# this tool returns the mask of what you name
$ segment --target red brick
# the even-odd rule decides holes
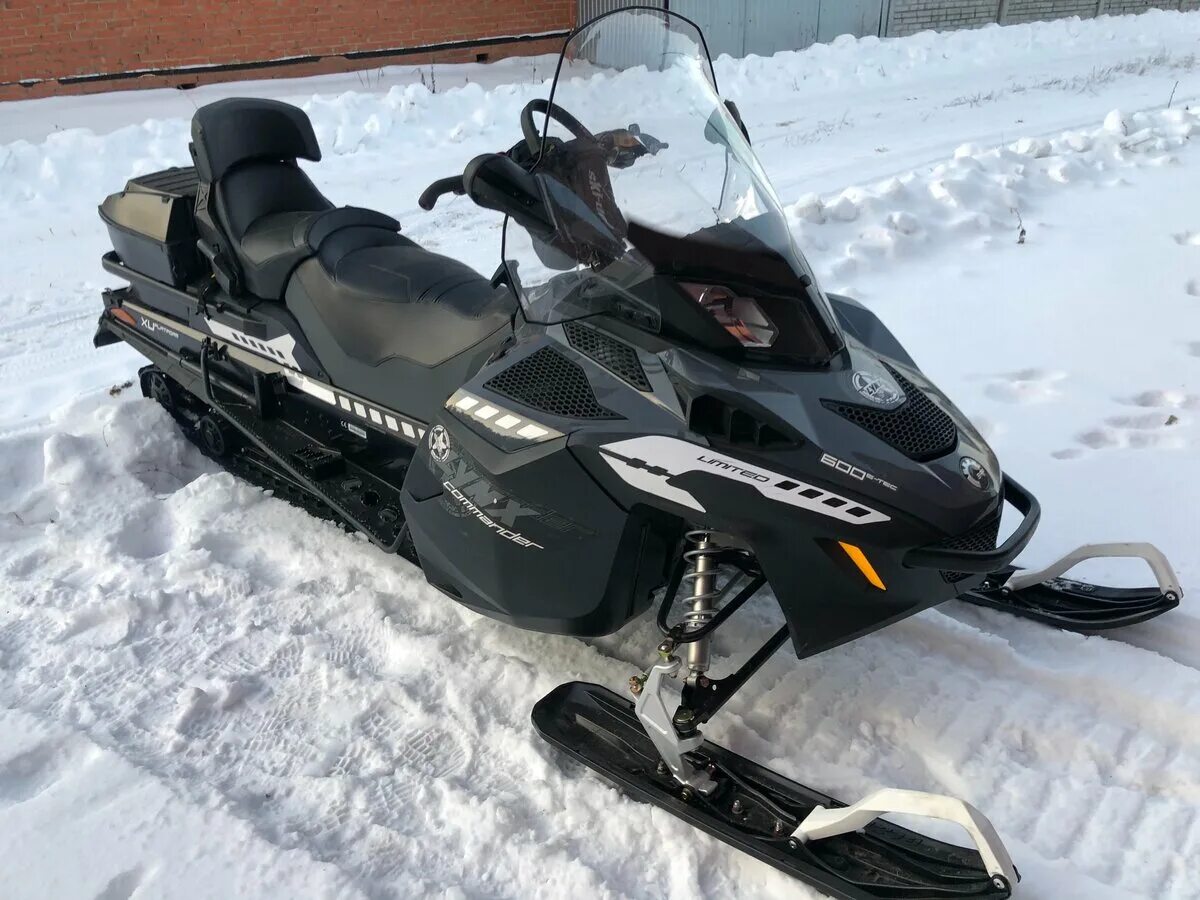
[[[234,72],[160,76],[62,86],[56,79],[99,73],[114,74],[141,69],[167,69],[183,65],[253,63],[297,55],[321,57],[317,64],[303,64],[313,71],[341,71],[387,65],[388,58],[349,62],[338,55],[356,51],[404,48],[571,28],[577,0],[340,0],[313,8],[287,0],[141,0],[133,17],[127,0],[69,0],[52,3],[39,0],[7,0],[0,7],[0,100],[64,93],[160,86],[166,84],[314,73],[293,65]],[[487,52],[491,60],[510,55],[554,52],[562,42],[540,40],[478,48],[452,48],[432,55],[438,61],[473,60],[478,52]],[[395,58],[398,63],[426,61],[414,55]],[[31,89],[16,84],[23,80],[41,81]]]

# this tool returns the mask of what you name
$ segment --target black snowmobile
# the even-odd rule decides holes
[[[807,658],[955,597],[1075,630],[1097,630],[1146,620],[1176,606],[1182,593],[1165,557],[1149,545],[1088,546],[1038,573],[1012,566],[1038,524],[1038,501],[1003,471],[985,441],[870,311],[846,298],[824,294],[798,249],[733,103],[721,102],[702,35],[688,19],[659,10],[629,9],[599,17],[568,38],[549,99],[530,102],[519,117],[523,139],[507,152],[483,155],[423,193],[424,209],[449,192],[506,215],[502,263],[491,280],[404,237],[395,219],[374,210],[333,206],[296,163],[322,156],[304,112],[271,100],[228,99],[200,108],[192,123],[193,166],[137,177],[100,207],[115,245],[102,264],[129,285],[105,292],[96,346],[124,340],[151,361],[141,372],[142,392],[164,404],[205,452],[239,473],[415,562],[433,586],[472,609],[523,628],[585,637],[611,633],[658,603],[658,661],[630,680],[631,701],[597,684],[565,684],[535,704],[532,721],[542,737],[624,789],[839,898],[1008,897],[1019,877],[995,831],[978,811],[955,798],[889,789],[847,806],[703,740],[700,729],[782,644]],[[736,672],[717,678],[710,669],[711,634],[768,585],[787,621]],[[1158,580],[1153,589],[1115,589],[1062,579],[1068,568],[1097,554],[1144,557]],[[888,812],[930,816],[961,824],[976,846],[965,850],[876,819]],[[1003,506],[1014,506],[1020,522],[1000,541]]]

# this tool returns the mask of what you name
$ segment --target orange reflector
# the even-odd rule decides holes
[[[119,307],[112,307],[109,311],[111,316],[115,319],[123,323],[132,327],[136,327],[136,322],[132,315],[125,310]]]
[[[839,544],[868,581],[877,589],[886,591],[886,586],[861,549],[854,545],[839,540]]]

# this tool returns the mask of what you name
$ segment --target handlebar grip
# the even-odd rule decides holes
[[[439,197],[447,193],[453,193],[457,195],[463,195],[465,191],[461,174],[440,179],[432,183],[423,191],[418,200],[419,206],[424,210],[428,211],[433,209]]]

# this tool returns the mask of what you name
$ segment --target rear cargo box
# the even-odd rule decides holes
[[[177,167],[131,179],[124,191],[109,196],[98,209],[108,228],[114,249],[126,266],[157,280],[182,288],[201,273],[200,259],[197,251],[193,212],[198,186],[196,170],[192,167]]]

